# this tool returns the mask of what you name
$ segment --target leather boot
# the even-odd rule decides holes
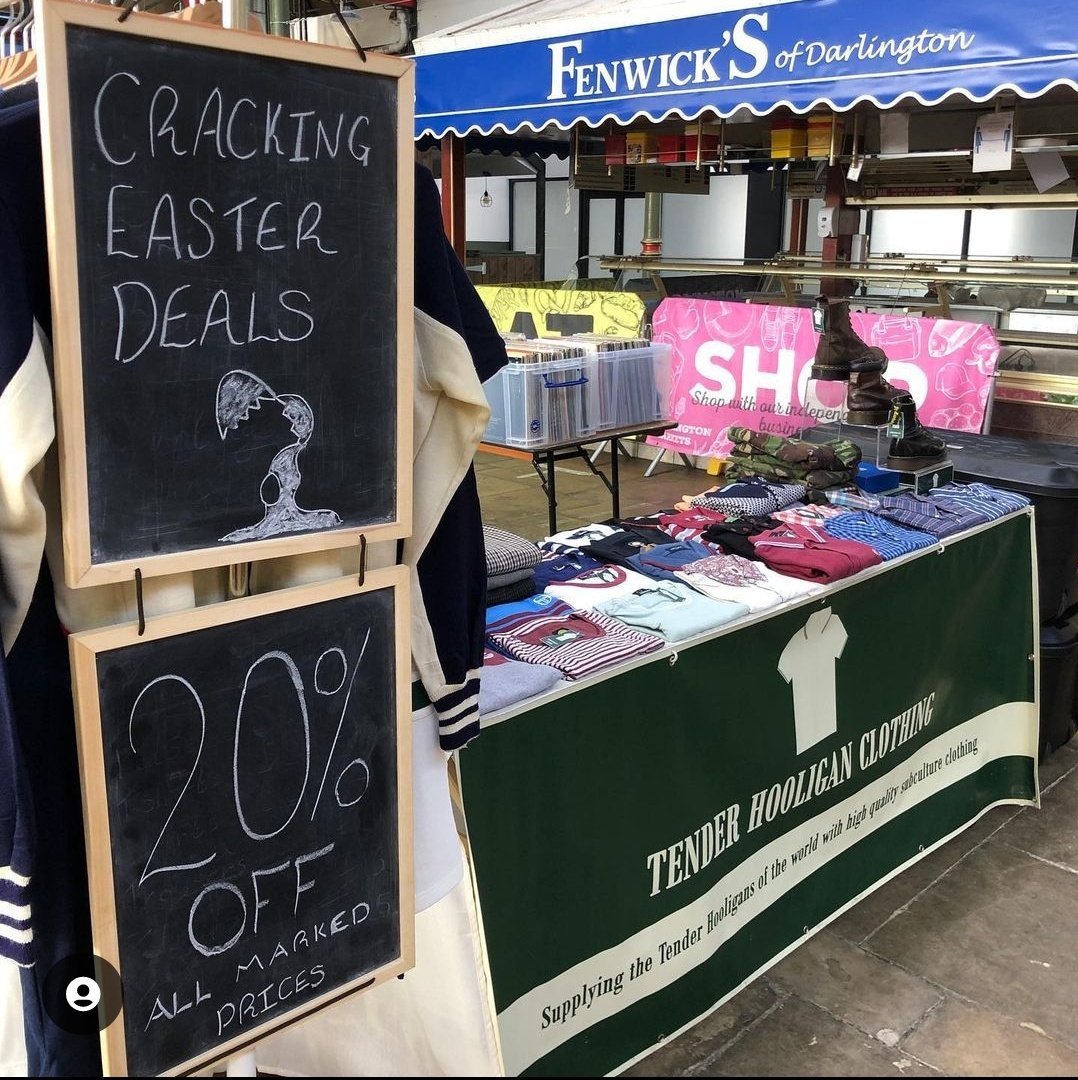
[[[893,401],[907,392],[893,386],[882,377],[881,368],[877,368],[851,372],[847,397],[847,413],[845,421],[853,425],[880,426],[888,423]]]
[[[903,392],[893,401],[893,408],[901,414],[904,424],[904,436],[900,439],[892,439],[886,464],[887,469],[908,472],[930,467],[946,459],[946,450],[944,442],[921,425],[917,417],[915,402],[908,393]]]
[[[825,303],[827,307],[827,328],[820,337],[810,375],[814,379],[829,381],[844,381],[849,379],[851,372],[859,370],[869,370],[873,364],[877,370],[886,370],[887,357],[883,350],[866,344],[854,331],[850,320],[849,299],[822,296],[817,298],[817,304]]]

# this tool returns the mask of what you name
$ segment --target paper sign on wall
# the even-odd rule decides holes
[[[978,118],[975,129],[974,138],[972,169],[974,173],[992,171],[1009,171],[1012,167],[1014,124],[1014,111],[986,114]]]

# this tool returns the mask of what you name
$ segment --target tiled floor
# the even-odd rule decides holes
[[[889,1075],[1078,1076],[1078,738],[1056,752],[1041,766],[1042,810],[999,807],[857,905],[703,1021],[629,1070],[634,1076],[884,1076]],[[485,520],[534,539],[547,534],[546,501],[529,461],[479,454],[476,465]],[[644,460],[622,460],[622,515],[648,512],[709,486],[707,474],[664,463],[651,478],[643,478]],[[582,463],[568,462],[558,468],[559,529],[609,517],[610,495]]]

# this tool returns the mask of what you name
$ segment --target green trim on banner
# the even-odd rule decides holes
[[[462,787],[507,1072],[594,1075],[612,1071],[700,1015],[833,914],[997,801],[1034,801],[1037,736],[1030,515],[1022,514],[856,584],[770,618],[558,698],[488,729],[460,755]]]

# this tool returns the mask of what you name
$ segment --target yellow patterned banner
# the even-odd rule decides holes
[[[564,289],[553,283],[526,286],[478,286],[478,293],[491,314],[499,333],[516,332],[531,337],[564,336],[577,333],[598,334],[611,337],[630,338],[640,335],[644,312],[644,302],[634,293],[600,291],[589,289]]]

